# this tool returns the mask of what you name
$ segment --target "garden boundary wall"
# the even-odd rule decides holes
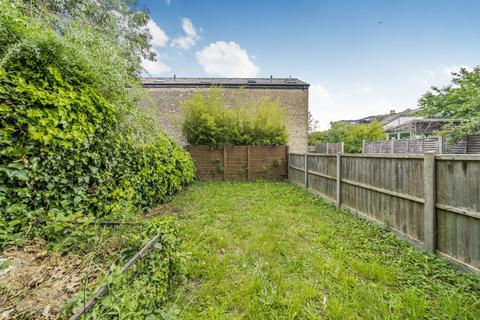
[[[345,208],[392,231],[428,252],[435,253],[470,271],[480,272],[480,155],[439,155],[432,153],[421,155],[411,155],[311,154],[289,153],[289,180],[308,189],[326,199],[336,202],[337,207]]]
[[[197,173],[197,177],[201,180],[253,180],[258,179],[279,180],[283,180],[287,178],[287,166],[288,148],[286,145],[272,146],[226,146],[218,148],[202,145],[187,145],[185,148],[191,155],[195,162]]]

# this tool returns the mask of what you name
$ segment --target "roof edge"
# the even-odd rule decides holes
[[[250,88],[291,88],[304,89],[309,88],[309,84],[296,78],[200,78],[156,77],[141,77],[142,86],[146,88],[160,88],[177,87],[202,88],[216,86],[230,88],[239,88],[243,87]]]

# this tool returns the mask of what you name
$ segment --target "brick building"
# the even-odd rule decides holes
[[[156,113],[156,117],[164,131],[184,146],[186,142],[182,136],[181,123],[183,118],[182,109],[182,101],[192,97],[196,89],[205,90],[212,86],[220,86],[224,89],[227,96],[234,97],[239,88],[243,88],[245,94],[260,98],[265,97],[278,98],[280,103],[286,110],[286,121],[288,133],[288,144],[292,152],[302,152],[306,150],[308,138],[307,134],[308,126],[308,92],[309,84],[293,78],[170,78],[143,78],[143,85],[149,94]]]

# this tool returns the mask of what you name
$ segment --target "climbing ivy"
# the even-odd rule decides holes
[[[146,111],[137,110],[133,96],[140,90],[138,79],[133,78],[129,63],[121,63],[125,58],[119,54],[120,50],[105,37],[84,25],[76,25],[75,20],[67,23],[55,16],[55,24],[25,13],[20,2],[0,2],[0,238],[0,246],[22,242],[33,236],[40,236],[50,241],[65,240],[75,243],[82,229],[75,226],[103,218],[120,220],[162,201],[193,179],[194,169],[190,156],[160,131]],[[115,81],[107,86],[106,75],[109,71]]]

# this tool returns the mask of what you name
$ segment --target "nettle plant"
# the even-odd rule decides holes
[[[23,242],[31,236],[40,236],[51,241],[60,240],[73,243],[87,230],[80,226],[102,218],[121,220],[162,201],[194,179],[194,165],[189,155],[156,127],[155,123],[147,113],[136,108],[135,92],[141,91],[140,84],[131,68],[137,64],[126,62],[120,45],[84,24],[55,18],[53,22],[24,14],[21,2],[8,3],[0,1],[0,158],[0,246]]]
[[[198,90],[193,97],[184,101],[185,116],[182,126],[183,133],[188,143],[195,145],[208,145],[216,147],[226,145],[278,145],[285,144],[288,138],[285,120],[285,111],[279,104],[278,99],[265,98],[257,99],[250,97],[241,88],[231,100],[227,98],[223,89],[215,87],[202,92]]]

